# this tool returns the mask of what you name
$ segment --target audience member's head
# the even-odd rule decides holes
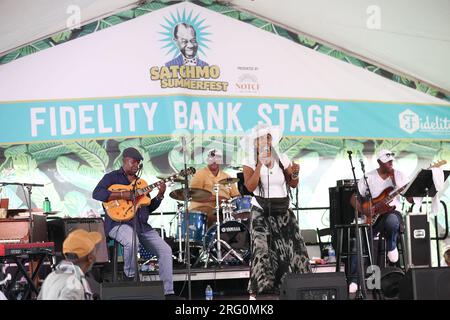
[[[102,239],[102,235],[97,232],[89,232],[85,230],[81,229],[76,229],[69,234],[65,240],[63,244],[63,253],[66,259],[67,260],[72,262],[80,267],[84,273],[90,270],[96,259],[96,246]]]

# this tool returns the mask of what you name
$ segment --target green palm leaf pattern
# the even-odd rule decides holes
[[[80,158],[87,162],[92,168],[97,170],[103,173],[107,167],[109,162],[109,158],[105,150],[95,141],[81,141],[79,142],[70,142],[66,143],[66,147],[76,155]]]
[[[120,17],[116,16],[111,16],[104,19],[100,20],[98,25],[97,30],[102,30],[110,27],[121,23],[123,21]]]
[[[77,161],[70,158],[66,156],[59,156],[56,161],[56,166],[58,174],[66,181],[72,184],[77,187],[91,192],[95,187],[104,174],[104,171],[100,171],[93,168],[87,165],[81,164]]]
[[[44,161],[56,159],[59,156],[71,152],[71,150],[64,143],[60,142],[47,142],[45,143],[38,143],[30,144],[28,150],[35,160],[39,162]]]
[[[410,141],[398,140],[384,140],[380,143],[375,145],[375,154],[378,154],[382,149],[386,149],[391,151],[397,154],[397,156],[400,152],[408,150],[411,143]]]
[[[169,137],[162,136],[160,137],[152,137],[142,138],[141,141],[141,146],[148,152],[151,157],[156,156],[158,156],[167,153],[174,148],[174,147],[178,142],[174,140]]]
[[[21,155],[27,153],[27,145],[20,145],[18,146],[12,146],[5,150],[4,152],[4,156],[7,157],[13,157],[19,155]]]
[[[151,12],[167,7],[167,4],[161,3],[155,1],[151,1],[153,2],[147,3],[134,9],[135,13],[135,17],[137,17],[145,14]]]
[[[313,140],[313,139],[309,138],[285,137],[280,141],[279,148],[280,152],[284,153],[291,159],[297,158],[301,151],[309,146]]]
[[[266,21],[262,20],[258,18],[251,20],[250,24],[264,30],[268,31],[272,33],[274,32],[274,29],[272,24]]]
[[[63,205],[63,211],[58,215],[63,216],[76,217],[83,213],[88,212],[91,208],[88,206],[86,196],[80,192],[74,191],[70,191],[65,195]]]
[[[71,36],[72,35],[72,31],[71,30],[67,30],[59,33],[51,37],[51,38],[55,43],[59,43],[67,41]]]

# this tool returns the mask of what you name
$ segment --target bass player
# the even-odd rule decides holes
[[[375,210],[374,206],[371,213],[368,207],[358,204],[358,210],[364,213],[368,219],[369,223],[373,223],[373,232],[374,236],[381,235],[386,239],[386,248],[388,260],[392,263],[397,263],[399,256],[397,245],[397,238],[399,233],[403,227],[402,223],[400,195],[397,195],[385,206],[381,208],[383,212],[379,214],[378,218],[374,221],[371,220],[375,214]],[[394,169],[393,164],[395,154],[389,150],[383,149],[378,153],[377,160],[379,167],[367,173],[367,182],[369,186],[373,201],[379,197],[383,197],[385,190],[389,188],[396,190],[409,182],[406,177],[401,171]],[[362,177],[358,182],[358,188],[359,192],[362,197],[366,197],[367,185]],[[349,290],[352,294],[357,288],[352,276],[349,276],[351,282]],[[356,259],[352,259],[350,274],[355,276],[356,268]],[[352,195],[352,205],[354,205],[356,196]],[[412,203],[412,198],[407,200]]]

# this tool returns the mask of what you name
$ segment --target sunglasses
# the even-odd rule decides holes
[[[385,156],[390,157],[392,156],[393,158],[395,155],[395,153],[386,153]]]

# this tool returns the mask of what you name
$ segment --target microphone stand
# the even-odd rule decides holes
[[[135,283],[140,281],[139,274],[139,266],[137,252],[137,248],[138,244],[136,240],[137,236],[137,222],[138,218],[137,213],[137,201],[136,193],[137,183],[140,178],[140,176],[139,176],[142,172],[142,166],[140,163],[138,171],[136,174],[137,177],[133,186],[133,188],[131,194],[133,205],[134,216],[133,227],[133,237],[132,242],[133,252],[133,256],[135,260],[135,272],[134,279]]]
[[[355,230],[357,258],[357,268],[358,280],[359,284],[355,299],[366,299],[366,288],[364,278],[364,272],[362,260],[361,234],[360,233],[359,227],[358,210],[355,202],[355,208],[354,212],[355,216]],[[352,151],[347,151],[349,158],[353,175],[355,186],[357,186],[357,181],[355,173],[355,168],[352,161]],[[357,188],[358,201],[362,200]],[[347,240],[350,241],[350,239]]]
[[[360,159],[361,169],[363,173],[363,178],[366,186],[366,190],[365,195],[369,202],[369,211],[372,215],[373,199],[369,185],[367,181],[367,180],[364,163],[362,159]],[[370,217],[369,221],[369,225],[370,243],[370,260],[374,262],[373,256],[374,248],[373,243],[373,239],[372,220]]]
[[[188,197],[189,199],[188,192],[188,175],[186,174],[184,176],[184,199],[185,215],[185,219],[186,243],[186,259],[188,279],[188,300],[191,300],[191,271],[190,267],[191,261],[190,249],[190,245],[189,232],[190,234],[189,225],[190,215],[188,207]],[[185,173],[187,173],[187,163],[186,152],[187,154],[186,140],[184,136],[181,137],[182,143],[183,157],[184,167]]]

